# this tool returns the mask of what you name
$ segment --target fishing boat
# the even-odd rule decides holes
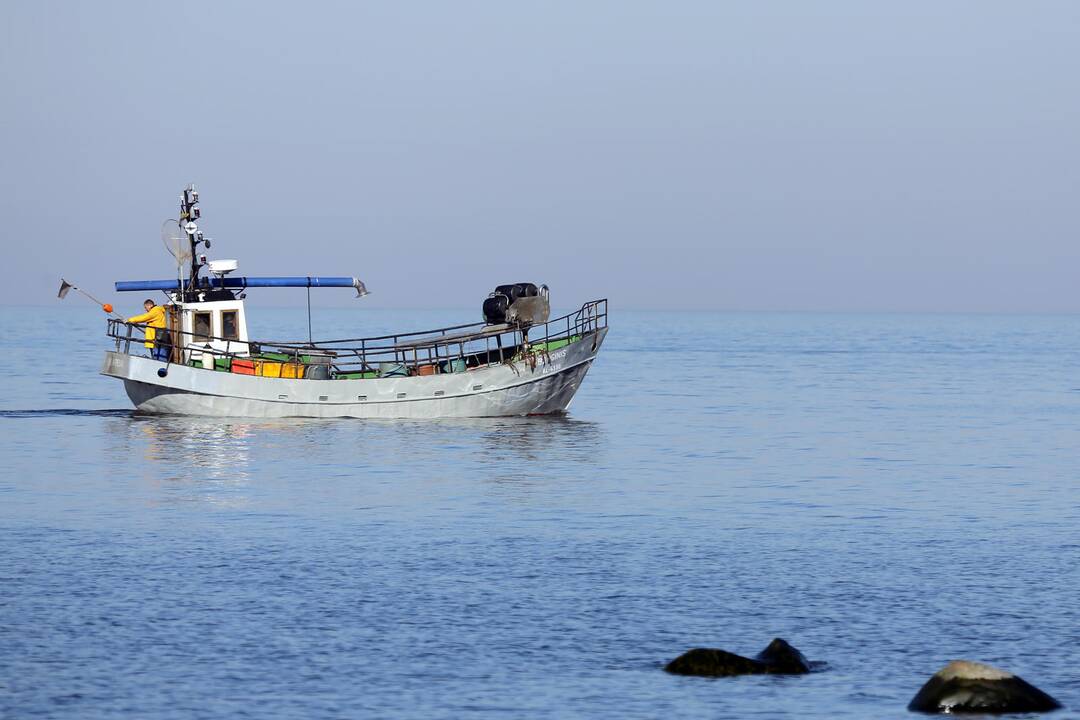
[[[236,260],[207,260],[210,243],[196,223],[201,216],[198,192],[191,184],[181,194],[179,220],[166,220],[161,237],[177,265],[176,278],[116,282],[117,292],[164,293],[165,329],[156,331],[157,360],[144,344],[145,327],[119,318],[109,319],[107,333],[113,347],[106,351],[101,373],[121,380],[136,409],[143,413],[266,418],[278,417],[431,418],[484,417],[564,413],[598,354],[607,332],[607,299],[586,302],[577,310],[551,320],[548,288],[530,283],[501,284],[482,301],[483,322],[375,337],[313,341],[310,333],[311,289],[352,288],[360,298],[368,293],[363,282],[354,277],[245,277],[236,275],[239,265]],[[249,289],[307,287],[309,334],[307,341],[277,342],[248,337],[246,296]]]

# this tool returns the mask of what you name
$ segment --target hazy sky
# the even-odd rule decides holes
[[[160,222],[175,215],[178,192],[191,180],[201,189],[204,232],[216,241],[210,256],[239,258],[244,274],[359,275],[376,294],[360,302],[375,306],[472,308],[499,282],[547,282],[559,307],[606,295],[616,308],[676,308],[834,310],[1080,311],[1080,2],[827,2],[708,2],[60,3],[7,0],[0,25],[0,217],[8,272],[0,290],[2,303],[51,304],[61,274],[107,296],[114,280],[170,277],[174,268],[159,239]],[[348,291],[323,291],[322,304],[350,303]],[[264,290],[259,301],[280,305],[282,291]]]

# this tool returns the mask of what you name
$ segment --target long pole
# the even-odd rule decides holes
[[[310,278],[308,278],[307,295],[307,312],[309,336],[309,345],[313,345],[312,327],[311,310],[311,293]]]
[[[62,279],[62,282],[74,289],[99,306],[103,308],[109,307],[109,313],[119,318],[124,317],[110,307],[82,289]]]
[[[99,306],[105,306],[102,302],[87,292],[76,286],[72,287]],[[114,310],[114,314],[116,314]]]

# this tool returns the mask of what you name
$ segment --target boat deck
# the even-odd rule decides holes
[[[402,334],[312,342],[238,341],[212,336],[183,333],[173,326],[168,333],[173,343],[169,362],[220,372],[301,379],[367,379],[431,375],[462,372],[548,353],[607,327],[607,299],[584,303],[580,309],[544,323],[525,327],[509,324],[476,323]],[[141,326],[110,318],[106,335],[114,340],[115,352],[125,354],[142,353]],[[225,349],[209,348],[210,340]]]

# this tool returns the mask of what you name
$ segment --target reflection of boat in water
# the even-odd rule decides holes
[[[124,492],[131,501],[157,506],[191,504],[221,508],[258,508],[260,513],[311,513],[324,518],[328,502],[346,513],[412,501],[418,488],[453,494],[496,490],[503,499],[524,498],[535,489],[562,486],[570,494],[605,458],[604,424],[559,414],[541,416],[377,421],[305,418],[223,418],[142,414],[117,410],[100,427],[100,442],[108,456],[131,460],[123,474],[133,492]],[[362,423],[364,432],[358,434],[351,423]],[[298,500],[296,487],[305,487],[302,501]],[[447,458],[454,459],[452,472],[447,472]],[[310,458],[318,456],[318,466],[312,467]]]
[[[484,303],[484,322],[388,336],[315,342],[268,342],[248,338],[244,298],[249,287],[307,287],[318,287],[350,287],[365,295],[364,284],[354,277],[235,277],[236,260],[209,261],[198,253],[198,245],[210,246],[194,222],[200,216],[197,193],[191,185],[182,194],[180,221],[166,221],[162,236],[178,264],[177,279],[117,282],[117,291],[145,292],[160,290],[168,295],[166,330],[158,341],[167,345],[167,362],[136,354],[143,347],[134,325],[111,319],[107,330],[115,349],[107,351],[101,373],[123,380],[128,395],[139,411],[152,413],[249,417],[300,417],[423,418],[503,416],[558,413],[567,410],[607,334],[607,300],[588,301],[575,312],[550,320],[547,287],[524,283],[499,286]]]

